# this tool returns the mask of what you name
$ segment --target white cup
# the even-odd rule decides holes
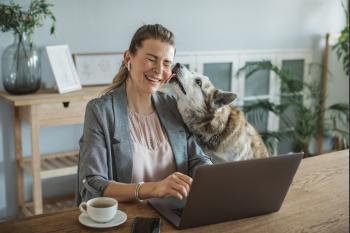
[[[82,202],[79,206],[81,212],[86,214],[93,220],[100,223],[107,222],[113,219],[113,218],[116,214],[118,207],[118,201],[113,198],[105,197],[96,197],[86,202]]]

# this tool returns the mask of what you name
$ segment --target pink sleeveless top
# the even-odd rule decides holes
[[[147,182],[161,180],[176,171],[176,165],[171,147],[159,121],[158,115],[154,112],[149,115],[144,115],[136,112],[128,111],[129,124],[131,133],[131,138],[133,142],[133,159],[132,178],[131,182],[134,183],[142,181]]]

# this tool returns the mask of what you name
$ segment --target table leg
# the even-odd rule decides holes
[[[18,208],[17,215],[18,217],[21,213],[24,207],[24,185],[23,178],[24,180],[23,174],[24,176],[23,157],[22,142],[21,123],[20,116],[18,107],[15,107],[14,120],[15,146],[16,168],[16,176],[17,196],[17,200]]]
[[[35,105],[30,106],[30,119],[31,135],[32,157],[32,166],[33,188],[33,196],[34,210],[34,214],[42,214],[43,212],[42,188],[41,181],[40,170],[41,172],[41,161],[39,147],[39,136],[40,128],[39,123],[37,119],[37,109]]]

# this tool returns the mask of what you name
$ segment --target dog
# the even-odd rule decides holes
[[[226,161],[235,161],[269,157],[269,153],[259,134],[256,130],[246,119],[243,112],[231,103],[237,98],[236,94],[216,89],[207,77],[198,73],[189,71],[185,66],[178,63],[172,68],[173,76],[169,82],[177,96],[177,106],[186,126],[188,127],[189,131],[193,133],[197,142],[208,156],[216,156],[220,159]]]

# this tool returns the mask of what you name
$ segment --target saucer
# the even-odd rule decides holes
[[[92,220],[87,214],[83,213],[80,214],[79,218],[79,222],[83,225],[94,228],[107,228],[117,226],[123,223],[127,220],[127,216],[123,211],[117,210],[117,212],[113,219],[108,222],[104,223],[99,223]]]

